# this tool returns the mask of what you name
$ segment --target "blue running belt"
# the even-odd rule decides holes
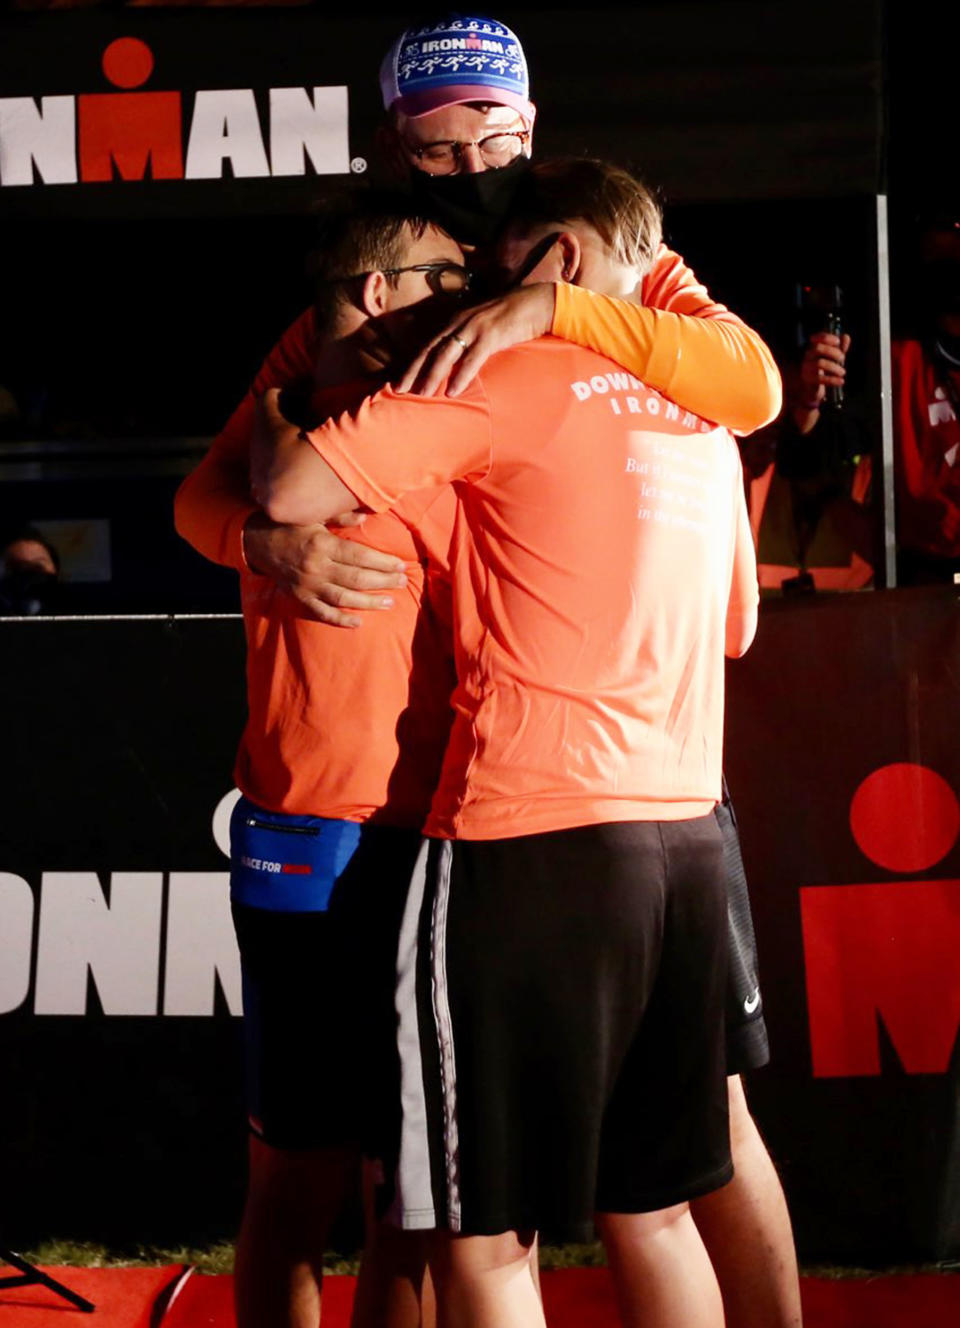
[[[269,812],[241,797],[234,809],[231,819],[231,901],[240,905],[277,912],[326,912],[336,882],[349,863],[360,841],[364,828],[363,824],[344,820]]]

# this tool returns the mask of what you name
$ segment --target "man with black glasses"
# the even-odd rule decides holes
[[[390,1035],[396,938],[409,871],[437,776],[449,724],[450,664],[446,630],[427,603],[425,566],[443,564],[456,506],[448,488],[351,534],[384,551],[405,570],[392,612],[373,615],[362,633],[330,632],[252,565],[240,572],[247,646],[248,718],[236,761],[235,779],[242,792],[231,823],[231,899],[242,962],[250,1181],[234,1275],[240,1328],[314,1328],[319,1318],[323,1251],[331,1226],[356,1182],[360,1149],[375,1153],[390,1144],[369,1112],[398,1097]],[[368,193],[322,218],[313,316],[316,338],[311,377],[286,399],[286,408],[306,426],[357,404],[383,381],[368,350],[371,332],[397,356],[408,356],[445,318],[470,281],[459,245],[411,207],[409,197]],[[417,1251],[385,1233],[361,1279],[355,1323],[399,1328],[419,1322]],[[255,399],[251,393],[211,449],[212,464],[246,473]]]

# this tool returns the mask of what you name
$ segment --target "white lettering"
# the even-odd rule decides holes
[[[687,410],[683,417],[682,424],[687,428],[691,429],[695,427],[698,421],[696,416]]]
[[[626,401],[629,413],[637,414],[642,412],[642,408],[639,401],[636,397],[631,396],[626,398]]]
[[[0,916],[4,920],[0,932],[0,1014],[5,1014],[17,1009],[27,997],[30,983],[34,900],[33,893],[27,881],[11,873],[1,872],[0,877]]]
[[[928,404],[928,415],[931,426],[935,426],[952,421],[956,418],[955,412],[951,403],[946,399],[934,401]]]
[[[501,42],[490,39],[444,38],[422,42],[422,54],[428,54],[444,51],[469,50],[479,50],[492,53],[503,54],[504,48]]]
[[[614,414],[618,415],[622,414],[621,409],[619,402],[615,398],[611,398],[609,403],[612,409]]]
[[[247,178],[271,175],[252,89],[197,91],[187,150],[184,175],[188,179],[222,178],[224,160],[230,160],[234,178]]]
[[[676,421],[679,417],[679,408],[675,402],[666,402],[664,414],[666,419]]]
[[[167,939],[163,1012],[169,1016],[210,1016],[214,1013],[215,985],[218,980],[231,1014],[239,1015],[242,1011],[240,964],[230,911],[229,872],[171,872],[169,880]]]
[[[162,872],[114,872],[110,878],[110,904],[106,902],[98,876],[93,872],[46,872],[42,878],[36,982],[35,1012],[40,1015],[83,1015],[86,1011],[88,971],[92,974],[105,1015],[155,1015],[157,1011],[160,930],[163,883]]]
[[[274,176],[305,175],[307,156],[318,174],[347,174],[350,168],[348,133],[348,91],[346,86],[314,87],[312,100],[307,88],[283,88],[270,90],[270,157]]]
[[[626,391],[629,384],[629,375],[625,373],[608,373],[606,376],[613,389],[619,391]]]
[[[590,386],[595,394],[602,394],[608,392],[609,388],[606,378],[599,375],[595,375],[590,380]]]
[[[219,802],[215,810],[212,820],[212,832],[215,843],[219,849],[226,857],[230,858],[230,826],[232,814],[235,806],[241,795],[240,790],[233,787]]]
[[[648,413],[655,416],[660,414],[660,400],[656,397],[651,396],[647,399],[646,406]]]
[[[582,401],[588,399],[591,394],[591,387],[585,382],[579,381],[571,384],[572,389],[579,400]]]
[[[32,97],[0,99],[0,186],[28,186],[33,184],[33,164],[45,184],[69,184],[78,182],[75,140],[75,99],[71,96],[42,97],[40,110]]]

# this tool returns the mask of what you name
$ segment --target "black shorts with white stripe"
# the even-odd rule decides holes
[[[726,977],[726,910],[720,833],[713,815],[691,821],[595,825],[508,840],[425,843],[408,900],[397,967],[403,1122],[393,1217],[408,1229],[442,1227],[472,1235],[535,1228],[558,1240],[586,1239],[596,1211],[641,1212],[664,1208],[717,1188],[731,1179],[723,1024]]]
[[[715,809],[715,816],[723,837],[724,855],[724,870],[727,892],[729,962],[728,977],[726,1036],[728,1074],[734,1075],[766,1065],[770,1060],[769,1044],[758,974],[757,947],[735,813],[725,785],[724,798]]]

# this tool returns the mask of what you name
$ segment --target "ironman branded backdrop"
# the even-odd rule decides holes
[[[0,1107],[8,1229],[19,1233],[176,1240],[231,1232],[237,1221],[243,1150],[238,1028],[239,978],[229,913],[225,828],[230,806],[232,758],[243,717],[242,628],[236,620],[0,622],[0,682],[7,697],[2,734],[8,765],[0,839],[0,1053],[10,1072]],[[960,1250],[960,1173],[956,1119],[960,1014],[960,764],[955,737],[960,721],[960,609],[952,592],[900,591],[783,605],[764,614],[754,649],[731,666],[727,769],[739,817],[759,939],[761,988],[771,1036],[773,1064],[751,1076],[748,1093],[785,1178],[804,1255],[854,1260],[947,1257]]]
[[[730,668],[726,769],[739,816],[760,949],[760,976],[773,1053],[772,1065],[751,1078],[751,1098],[784,1176],[802,1247],[810,1255],[842,1259],[956,1256],[960,1246],[960,1134],[957,1123],[960,1052],[960,756],[956,737],[960,720],[960,603],[947,588],[848,595],[766,607],[754,649]]]
[[[346,27],[279,11],[271,15],[194,13],[117,16],[103,14],[8,18],[0,56],[0,207],[12,214],[61,215],[187,215],[249,209],[303,211],[329,184],[366,172],[369,143],[378,114],[375,59],[363,60],[362,42],[346,41]]]

